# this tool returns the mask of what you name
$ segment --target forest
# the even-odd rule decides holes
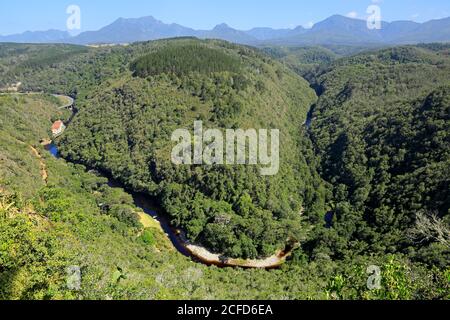
[[[22,81],[22,92],[43,92],[37,95],[0,95],[0,299],[449,299],[450,291],[449,245],[450,241],[450,109],[450,45],[422,45],[378,49],[305,47],[256,49],[215,40],[183,38],[132,44],[125,47],[92,48],[62,45],[0,45],[0,87]],[[195,119],[212,128],[281,129],[280,173],[273,177],[260,177],[258,168],[249,166],[174,166],[170,160],[172,131],[179,128],[191,128]],[[189,240],[230,258],[265,258],[293,241],[299,245],[281,269],[269,270],[209,267],[193,262],[176,251],[158,225],[147,220],[128,191],[143,193],[154,199],[174,227],[183,231]],[[62,137],[56,140],[62,159],[54,159],[38,142],[49,137],[51,122],[58,118],[68,119],[69,114],[57,110],[53,92],[75,97],[77,114]],[[79,292],[67,289],[64,272],[72,265],[82,266],[82,283]],[[380,289],[371,290],[367,288],[368,266],[379,266],[382,274]],[[111,187],[100,173],[119,181],[126,189]],[[47,181],[40,178],[43,160],[47,171]],[[42,162],[31,150],[30,145],[40,153]]]
[[[165,211],[169,214],[174,226],[182,228],[190,241],[201,243],[214,252],[224,254],[232,258],[252,258],[267,257],[284,248],[289,239],[302,239],[301,212],[314,207],[319,215],[324,202],[319,177],[308,167],[305,155],[308,145],[297,143],[302,139],[307,140],[302,132],[298,132],[314,99],[314,93],[306,82],[276,62],[266,61],[252,49],[222,48],[214,44],[192,44],[193,40],[182,39],[164,46],[157,55],[145,56],[145,61],[160,59],[161,63],[150,62],[154,69],[161,67],[159,73],[144,71],[146,63],[132,62],[131,68],[138,68],[137,75],[122,76],[111,85],[101,86],[80,108],[80,112],[60,144],[63,157],[108,172],[133,190],[147,193],[158,198]],[[177,128],[190,128],[195,120],[203,120],[205,126],[225,128],[282,128],[280,174],[275,177],[261,177],[257,168],[246,166],[210,166],[180,167],[172,164],[170,157],[172,146],[171,135]],[[173,52],[179,51],[191,56],[212,55],[210,68],[207,60],[203,60],[204,69],[200,72],[197,59],[190,60],[178,55],[184,70],[165,70],[163,65],[172,60]],[[216,59],[216,50],[225,57],[221,60]],[[314,183],[319,186],[318,191],[313,187]],[[275,112],[279,117],[270,117]],[[225,219],[227,224],[219,223]],[[228,66],[230,60],[235,62]]]
[[[340,257],[357,252],[364,253],[401,252],[418,261],[445,268],[450,258],[446,241],[437,241],[424,234],[414,234],[420,216],[448,227],[450,203],[450,141],[449,130],[450,100],[448,46],[434,50],[415,47],[401,47],[360,54],[350,58],[334,62],[328,71],[317,76],[316,85],[323,92],[314,108],[311,136],[321,161],[320,171],[322,177],[333,185],[333,231],[331,237],[335,239],[324,245],[335,256]]]

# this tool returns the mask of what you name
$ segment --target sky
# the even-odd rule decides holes
[[[315,23],[335,14],[339,14],[364,19],[367,15],[366,11],[369,6],[375,4],[380,7],[383,21],[408,20],[421,22],[450,16],[450,0],[444,0],[265,0],[68,0],[42,0],[36,1],[26,0],[0,0],[0,35],[19,33],[26,31],[39,31],[51,29],[67,30],[67,21],[70,15],[66,12],[69,5],[77,5],[81,12],[81,28],[76,33],[92,30],[97,30],[111,23],[119,17],[128,18],[135,18],[150,15],[166,23],[176,23],[196,29],[210,29],[221,23],[226,23],[232,27],[238,29],[245,30],[260,26],[278,28],[291,28],[301,25],[309,28]]]

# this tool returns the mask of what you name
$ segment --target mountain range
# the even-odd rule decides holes
[[[442,42],[450,42],[450,17],[423,23],[408,21],[383,22],[381,30],[368,30],[366,21],[338,15],[334,15],[316,24],[310,29],[306,29],[301,26],[291,29],[254,28],[246,31],[234,29],[226,24],[221,24],[210,30],[197,30],[173,23],[167,24],[150,16],[130,19],[120,18],[109,25],[96,31],[88,31],[72,37],[68,32],[55,30],[28,32],[20,34],[5,36],[0,36],[0,42],[35,43],[65,43],[85,45],[94,44],[120,44],[177,37],[215,38],[241,44],[254,45],[290,45],[294,46],[307,45],[385,45]]]

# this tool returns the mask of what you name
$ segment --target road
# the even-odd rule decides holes
[[[68,96],[64,95],[56,94],[52,94],[53,97],[59,98],[67,101],[65,104],[57,108],[60,109],[66,109],[71,108],[74,104],[74,99]],[[45,93],[39,92],[1,92],[0,95],[38,95],[43,94]]]
[[[68,102],[62,106],[58,107],[58,109],[66,109],[71,108],[74,104],[74,99],[68,96],[62,95],[55,94],[51,95],[57,98],[64,99]]]

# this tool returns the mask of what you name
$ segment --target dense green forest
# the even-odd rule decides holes
[[[449,260],[448,233],[450,201],[450,133],[449,129],[450,101],[450,61],[448,57],[448,46],[424,47],[401,47],[365,53],[337,61],[328,66],[315,80],[315,86],[322,93],[314,108],[311,135],[321,162],[321,176],[333,186],[332,228],[318,237],[313,250],[325,250],[333,259],[356,254],[373,254],[401,252],[418,261],[445,268]],[[448,226],[443,238],[436,236],[437,230],[429,230],[429,234],[416,234],[417,223],[434,220],[437,225]]]
[[[345,48],[268,48],[260,50],[213,40],[176,39],[134,44],[126,47],[90,48],[61,45],[0,45],[0,87],[22,81],[21,90],[68,94],[76,98],[77,115],[57,143],[63,159],[55,159],[38,144],[41,138],[49,138],[51,121],[70,116],[57,110],[55,98],[44,95],[2,95],[0,104],[0,299],[448,299],[450,294],[449,241],[450,167],[449,108],[450,104],[449,47],[445,45],[410,46],[376,50],[343,57]],[[281,130],[280,173],[273,177],[261,177],[257,166],[175,166],[170,163],[171,135],[176,128],[192,129],[194,120],[201,120],[209,128],[277,128]],[[176,251],[156,222],[149,223],[126,190],[110,187],[99,171],[123,183],[127,189],[154,197],[174,226],[184,230],[190,240],[229,257],[251,258],[266,257],[283,248],[288,240],[298,241],[300,246],[280,269],[268,270],[208,267],[191,261]],[[81,290],[70,290],[66,285],[67,268],[80,265],[82,274]],[[382,274],[379,290],[367,289],[368,266],[379,266]],[[312,126],[303,125],[311,107]],[[48,178],[41,179],[43,162]],[[42,158],[36,157],[30,147],[36,149]]]
[[[321,47],[302,47],[298,48],[294,47],[267,47],[262,49],[265,53],[278,60],[284,64],[304,78],[309,80],[315,76],[318,68],[321,66],[326,65],[332,62],[343,55],[338,54],[327,48]]]
[[[176,74],[177,76],[188,75],[192,73],[212,74],[226,71],[239,73],[240,67],[240,61],[238,58],[228,54],[217,48],[210,48],[206,46],[193,43],[191,44],[183,44],[179,45],[172,45],[164,47],[157,51],[139,58],[131,64],[131,69],[138,77],[156,76],[162,74]]]
[[[269,60],[252,49],[221,44],[182,39],[165,44],[156,43],[156,52],[139,59],[131,64],[134,76],[126,74],[101,86],[79,106],[80,112],[60,143],[63,157],[107,172],[134,190],[156,196],[171,218],[173,225],[186,231],[189,240],[203,244],[214,252],[237,258],[249,258],[268,257],[284,247],[289,239],[299,240],[305,237],[306,229],[301,226],[302,213],[305,209],[318,215],[324,215],[325,191],[320,179],[308,161],[313,162],[312,148],[301,128],[310,105],[315,102],[315,95],[306,82],[280,64]],[[280,173],[274,177],[262,177],[255,166],[174,166],[169,158],[172,147],[171,135],[177,128],[192,128],[195,120],[202,120],[205,128],[230,128],[281,129]],[[165,69],[175,54],[180,61],[181,70]],[[212,57],[202,61],[204,67],[200,69],[197,59],[189,60],[193,57]]]

